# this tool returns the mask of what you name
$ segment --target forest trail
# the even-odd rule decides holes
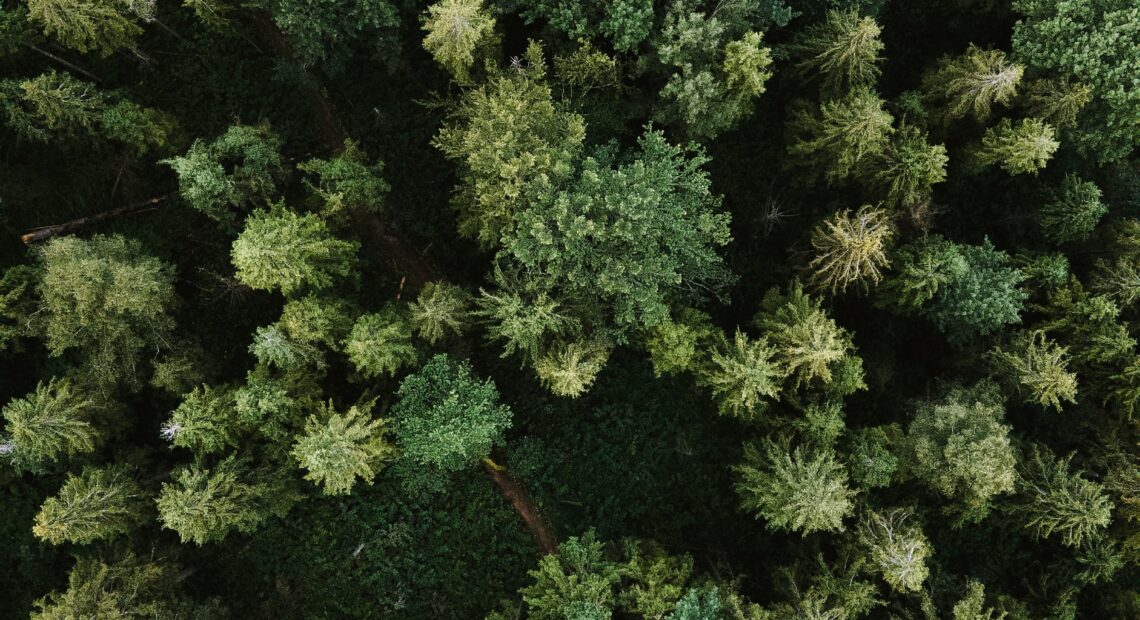
[[[534,538],[544,555],[557,553],[558,547],[557,540],[541,515],[538,507],[518,482],[511,478],[505,469],[486,457],[482,462],[483,467],[503,496],[507,498],[515,510],[523,520],[528,530]]]

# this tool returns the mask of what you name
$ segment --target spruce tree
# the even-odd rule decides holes
[[[837,94],[862,86],[873,86],[881,72],[880,66],[883,60],[880,55],[884,46],[879,37],[881,31],[879,25],[871,17],[860,17],[856,11],[828,11],[823,22],[806,27],[793,46],[794,54],[802,58],[796,68],[821,76],[823,90],[827,93]]]
[[[142,489],[123,468],[113,466],[100,468],[86,467],[79,476],[69,475],[57,495],[47,499],[37,515],[33,533],[39,538],[53,544],[68,542],[83,544],[115,537],[128,532],[140,522],[144,509]]]
[[[176,446],[190,449],[196,456],[200,457],[238,446],[240,433],[244,430],[235,413],[236,406],[233,388],[226,386],[217,388],[202,385],[185,394],[181,403],[161,429],[162,437]]]
[[[491,14],[483,5],[483,0],[440,0],[430,6],[424,20],[423,28],[427,33],[423,41],[423,47],[432,54],[436,61],[451,73],[459,83],[469,82],[469,70],[475,62],[474,54],[479,47],[488,45],[493,39],[495,22]]]
[[[848,210],[838,212],[815,229],[812,234],[811,243],[815,254],[808,266],[812,270],[811,281],[816,288],[835,294],[842,293],[853,285],[865,291],[882,279],[881,270],[889,265],[886,249],[887,244],[894,234],[894,227],[883,210],[864,205],[853,214]]]
[[[4,438],[0,447],[14,469],[19,470],[38,472],[64,457],[93,451],[103,434],[91,423],[91,416],[96,407],[95,401],[67,378],[59,379],[53,377],[46,385],[41,381],[32,393],[11,401],[4,406],[2,414],[5,421]]]
[[[1017,92],[1017,87],[1024,73],[1024,66],[1007,61],[1005,53],[1000,50],[986,50],[971,44],[962,56],[943,58],[936,71],[923,80],[928,97],[945,106],[947,119],[957,119],[969,114],[979,121],[988,120],[994,103],[1009,106]]]
[[[946,146],[927,143],[925,132],[914,127],[903,125],[898,129],[881,155],[866,164],[866,172],[869,176],[869,184],[880,191],[888,204],[905,208],[919,205],[930,200],[933,186],[945,180],[948,160]]]
[[[1001,378],[1012,384],[1017,392],[1023,393],[1026,401],[1036,403],[1043,407],[1051,407],[1059,411],[1063,408],[1062,401],[1075,403],[1077,392],[1077,376],[1068,370],[1068,350],[1047,338],[1043,332],[1019,334],[1008,347],[995,348],[987,357]]]
[[[394,376],[401,368],[415,363],[419,355],[412,343],[412,325],[395,305],[388,305],[381,312],[364,315],[357,319],[344,344],[345,352],[357,371],[366,377]]]
[[[122,618],[176,618],[209,617],[223,612],[215,604],[198,605],[177,595],[175,587],[178,575],[177,567],[154,560],[148,561],[129,553],[120,559],[108,563],[93,557],[79,557],[68,574],[66,591],[54,592],[35,602],[36,610],[31,613],[32,620],[67,620],[81,618],[99,619]]]
[[[469,294],[458,286],[445,282],[428,282],[420,291],[415,301],[409,304],[410,321],[421,338],[434,345],[449,335],[459,335],[469,326],[471,298]]]
[[[745,419],[756,418],[766,410],[770,400],[775,400],[779,396],[782,382],[788,373],[776,360],[777,350],[763,337],[753,340],[737,329],[732,341],[712,353],[710,363],[699,378],[699,382],[709,387],[721,413]]]
[[[760,446],[749,444],[745,446],[744,463],[734,467],[741,480],[735,485],[743,508],[765,520],[769,530],[797,531],[804,535],[819,531],[837,532],[844,530],[843,519],[851,514],[853,493],[847,486],[848,477],[843,467],[829,451],[817,451],[798,446],[792,449],[786,441],[778,443],[766,439]]]
[[[1003,119],[995,126],[987,129],[980,146],[975,153],[976,161],[983,166],[997,164],[1010,175],[1029,173],[1035,173],[1044,168],[1060,145],[1055,139],[1054,128],[1039,119],[1030,118],[1021,120],[1016,126],[1012,125],[1009,119]]]
[[[1017,486],[1018,496],[1013,511],[1025,521],[1025,527],[1040,537],[1059,536],[1065,546],[1080,547],[1101,536],[1111,521],[1112,503],[1102,485],[1084,478],[1083,472],[1070,470],[1072,455],[1058,460],[1047,448],[1035,445],[1019,470]]]
[[[598,340],[574,341],[555,344],[551,349],[534,362],[535,371],[542,383],[555,395],[565,397],[576,398],[588,390],[608,360],[612,347],[610,343]]]
[[[893,509],[882,512],[870,511],[859,521],[859,540],[867,549],[873,567],[894,590],[901,592],[918,592],[923,586],[929,573],[926,563],[933,550],[911,511],[904,509]]]
[[[1101,201],[1102,192],[1094,183],[1081,180],[1077,175],[1069,174],[1064,179],[1050,201],[1043,206],[1039,214],[1039,222],[1044,233],[1049,240],[1055,243],[1062,243],[1085,240],[1089,237],[1102,217],[1109,211]]]
[[[330,402],[322,406],[320,414],[310,416],[301,435],[293,446],[292,455],[307,472],[305,478],[321,486],[326,495],[348,494],[358,478],[367,483],[371,482],[385,461],[391,459],[396,450],[386,439],[385,420],[370,417],[371,404],[352,406],[343,414],[337,413]]]
[[[763,331],[776,350],[776,360],[795,380],[796,387],[815,379],[828,384],[832,379],[832,370],[853,347],[850,334],[831,319],[821,307],[821,302],[805,293],[801,284],[797,280],[784,295],[777,289],[768,290],[762,302],[760,311],[754,318],[754,324]]]
[[[839,182],[857,170],[859,166],[880,156],[889,144],[892,120],[891,114],[883,109],[884,102],[874,91],[862,87],[851,90],[844,98],[825,101],[820,104],[818,113],[797,109],[790,122],[793,138],[788,147],[789,155],[823,173],[828,182]]]
[[[305,290],[319,290],[331,286],[337,279],[350,276],[359,244],[335,237],[324,222],[315,215],[294,213],[278,203],[271,211],[257,210],[250,215],[242,232],[233,244],[231,255],[238,279],[255,289],[279,290],[287,296]]]
[[[135,20],[153,18],[153,4],[135,3],[123,0],[28,0],[29,18],[43,26],[44,34],[55,38],[64,45],[83,53],[96,51],[105,57],[124,47],[133,47],[136,39],[143,31]]]

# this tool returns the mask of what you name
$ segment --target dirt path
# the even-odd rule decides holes
[[[523,520],[527,529],[531,533],[543,554],[553,554],[557,552],[558,546],[557,540],[542,517],[538,508],[519,483],[509,476],[504,468],[495,463],[488,458],[483,460],[483,467],[495,485]]]

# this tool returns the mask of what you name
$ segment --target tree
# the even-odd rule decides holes
[[[1103,164],[1126,158],[1140,141],[1140,128],[1134,121],[1140,98],[1140,91],[1128,85],[1130,77],[1140,73],[1140,36],[1134,26],[1140,18],[1140,8],[1126,2],[1103,2],[1096,0],[1017,0],[1012,6],[1026,17],[1016,23],[1012,36],[1012,47],[1017,58],[1039,73],[1057,80],[1087,85],[1092,99],[1074,136],[1079,147]]]
[[[161,523],[166,528],[176,531],[183,542],[193,542],[199,545],[222,540],[232,531],[250,533],[272,516],[284,516],[296,499],[295,493],[282,480],[275,480],[268,472],[250,469],[249,463],[234,456],[229,456],[209,470],[197,463],[174,471],[172,483],[163,483],[157,503]]]
[[[516,213],[535,199],[540,189],[569,177],[586,136],[584,118],[555,106],[551,91],[545,80],[546,71],[541,49],[536,43],[528,47],[523,70],[493,73],[482,86],[467,92],[451,119],[435,138],[434,143],[446,156],[459,164],[462,184],[455,198],[461,234],[477,239],[484,248],[498,247],[503,235],[514,230]]]
[[[869,489],[888,486],[899,466],[898,457],[890,450],[900,431],[896,425],[884,427],[868,427],[855,430],[850,435],[847,463],[847,468],[853,480],[860,488]]]
[[[725,47],[722,67],[725,77],[725,88],[738,98],[750,100],[766,92],[766,82],[773,75],[768,68],[772,63],[770,50],[762,45],[763,34],[759,32],[748,32],[739,40],[730,41]]]
[[[255,330],[253,341],[247,350],[257,358],[259,363],[278,368],[287,372],[303,370],[307,368],[319,370],[325,367],[327,363],[321,351],[315,344],[293,340],[280,324],[275,324],[259,327]]]
[[[597,540],[591,531],[580,537],[571,537],[562,543],[557,554],[546,555],[540,560],[538,568],[527,573],[534,579],[534,583],[521,589],[522,597],[527,606],[527,617],[536,620],[559,620],[563,618],[576,618],[589,619],[611,617],[615,603],[614,589],[622,578],[621,566],[605,557],[603,544]]]
[[[419,356],[412,342],[412,328],[408,321],[394,305],[388,305],[379,313],[363,315],[357,320],[344,344],[344,350],[356,369],[365,377],[373,378],[385,375],[394,376],[400,368],[414,364]]]
[[[980,147],[975,153],[976,160],[983,166],[997,164],[1009,174],[1035,173],[1044,167],[1060,144],[1054,137],[1054,128],[1039,119],[1023,119],[1015,128],[1008,119],[1002,119],[996,126],[987,129]]]
[[[388,0],[259,0],[258,5],[269,11],[276,25],[287,38],[291,54],[290,58],[306,69],[318,67],[330,76],[339,72],[349,60],[351,50],[363,48],[382,60],[395,56],[398,50],[396,32],[400,24],[399,13],[396,6]]]
[[[457,286],[446,282],[427,282],[419,293],[416,300],[409,304],[410,321],[419,335],[433,345],[445,338],[448,334],[459,335],[466,329],[469,323],[471,298],[468,292]]]
[[[1002,50],[986,50],[971,44],[962,56],[943,58],[935,71],[925,77],[923,83],[929,99],[946,105],[946,119],[958,119],[970,113],[978,122],[988,120],[993,104],[1010,105],[1017,93],[1017,87],[1024,73],[1024,66],[1008,62]]]
[[[853,508],[851,500],[855,493],[847,487],[847,473],[831,452],[806,449],[800,446],[791,449],[786,441],[778,443],[766,439],[760,447],[750,444],[745,445],[744,463],[733,467],[740,479],[736,486],[743,508],[765,519],[768,529],[796,531],[806,535],[818,531],[840,531],[844,530],[843,519],[851,514]]]
[[[1020,468],[1017,484],[1018,497],[1012,511],[1025,519],[1025,527],[1040,537],[1060,536],[1065,546],[1080,547],[1101,536],[1111,521],[1112,503],[1102,485],[1084,478],[1081,471],[1070,471],[1072,455],[1058,460],[1047,448],[1035,446]]]
[[[68,542],[83,544],[115,537],[128,532],[141,521],[143,491],[123,468],[113,466],[101,468],[86,467],[79,476],[69,474],[58,494],[46,500],[37,515],[33,533],[39,538],[53,544]]]
[[[161,432],[164,438],[176,446],[190,449],[198,457],[222,451],[239,445],[239,435],[244,429],[234,414],[236,406],[234,391],[229,385],[218,388],[203,385],[184,395],[182,403],[173,412],[169,421],[164,424]]]
[[[604,367],[612,349],[612,344],[602,341],[592,340],[590,341],[574,341],[557,344],[542,356],[535,361],[535,370],[542,383],[555,395],[565,397],[576,398],[586,392]]]
[[[884,46],[879,37],[881,29],[872,17],[860,17],[856,11],[828,11],[823,22],[807,26],[801,33],[793,48],[796,55],[803,58],[797,65],[798,69],[819,75],[822,79],[822,87],[825,92],[835,94],[849,91],[856,87],[873,86],[880,74],[881,52]]]
[[[45,35],[52,36],[64,45],[83,53],[97,50],[104,58],[124,47],[133,47],[136,39],[143,31],[134,19],[149,20],[153,18],[153,5],[145,3],[134,3],[127,0],[28,0],[29,18],[41,24]]]
[[[804,163],[824,172],[828,183],[841,181],[856,170],[863,162],[875,160],[887,148],[892,130],[892,116],[883,109],[884,102],[873,90],[861,87],[852,90],[845,97],[821,102],[818,113],[801,110],[794,111],[791,121],[792,140],[788,146],[788,154]]]
[[[337,278],[348,277],[353,271],[354,255],[360,244],[336,238],[321,219],[312,214],[299,215],[278,204],[270,211],[257,209],[248,218],[244,229],[233,244],[231,254],[237,277],[246,284],[255,289],[272,290],[278,289],[287,296],[305,290],[319,290],[331,286]]]
[[[776,362],[776,348],[770,345],[765,337],[750,341],[746,335],[737,330],[732,342],[720,350],[714,351],[708,367],[699,378],[699,382],[711,388],[720,412],[745,419],[752,419],[763,413],[768,404],[764,399],[777,399],[782,382],[788,372]]]
[[[371,404],[351,407],[343,414],[336,413],[331,402],[324,405],[320,414],[310,416],[305,426],[304,434],[298,438],[293,447],[292,455],[307,472],[305,478],[321,486],[326,495],[349,494],[358,477],[369,484],[385,461],[393,457],[395,449],[386,439],[385,420],[370,417]]]
[[[285,172],[280,152],[280,141],[266,125],[253,126],[235,125],[213,141],[208,143],[196,139],[184,156],[163,160],[178,176],[180,193],[190,206],[227,227],[235,226],[238,222],[236,211],[244,208],[254,199],[269,199]]]
[[[221,612],[214,606],[193,604],[174,593],[178,572],[177,567],[153,561],[145,561],[129,553],[119,560],[109,563],[90,557],[79,557],[68,575],[68,588],[63,592],[53,592],[35,603],[36,609],[31,615],[32,620],[65,620],[77,618],[163,618],[204,617]]]
[[[504,342],[503,358],[519,352],[535,360],[547,348],[552,340],[578,332],[581,328],[580,321],[569,313],[561,300],[529,278],[523,277],[514,272],[505,272],[496,266],[493,277],[499,289],[496,293],[480,288],[480,296],[476,301],[478,308],[476,314],[486,321],[488,338]]]
[[[1053,80],[1040,79],[1031,81],[1025,89],[1023,95],[1025,107],[1030,117],[1039,118],[1059,129],[1078,125],[1078,113],[1092,100],[1092,90],[1086,85],[1073,82],[1060,82]]]
[[[96,402],[68,379],[53,378],[46,384],[39,382],[35,390],[22,398],[14,399],[4,406],[2,416],[6,422],[4,439],[0,444],[1,452],[8,457],[10,464],[18,471],[41,472],[50,464],[64,457],[93,451],[102,434],[91,422],[91,416],[96,407]]]
[[[704,351],[711,348],[720,332],[711,322],[711,317],[703,312],[689,308],[680,308],[673,318],[654,327],[645,337],[645,347],[649,354],[654,368],[654,374],[659,377],[668,374],[677,374],[688,371],[698,371],[702,361],[701,357]]]
[[[103,391],[109,391],[118,383],[134,384],[137,380],[138,368],[143,351],[162,347],[174,325],[165,312],[174,304],[173,273],[169,266],[145,253],[140,243],[123,237],[97,235],[88,240],[71,237],[54,238],[36,251],[43,273],[38,287],[48,349],[54,357],[73,350],[80,358],[85,378]]]
[[[7,80],[0,82],[0,89],[5,95],[2,107],[8,125],[24,138],[45,142],[56,136],[91,135],[98,128],[102,115],[108,104],[106,94],[91,84],[75,78],[69,74],[50,71],[25,81]]]
[[[864,205],[852,215],[850,209],[838,212],[813,230],[811,241],[815,254],[808,267],[812,269],[811,282],[817,288],[835,294],[844,292],[853,284],[867,291],[869,282],[876,284],[881,280],[880,270],[890,265],[886,253],[886,245],[894,234],[894,227],[883,210]]]
[[[1050,202],[1043,206],[1039,214],[1039,223],[1046,237],[1051,241],[1058,244],[1073,241],[1082,241],[1088,238],[1102,217],[1108,212],[1108,208],[1101,202],[1101,192],[1095,183],[1084,181],[1074,174],[1067,174]]]
[[[567,188],[544,193],[537,202],[517,214],[514,230],[504,236],[503,255],[530,272],[544,288],[561,290],[570,296],[602,301],[608,306],[620,341],[635,326],[651,327],[667,319],[671,300],[686,297],[701,298],[706,290],[716,295],[735,280],[715,250],[729,242],[728,215],[719,210],[720,200],[710,192],[708,174],[700,167],[709,160],[699,151],[689,156],[685,148],[668,144],[661,132],[648,128],[639,141],[639,150],[628,162],[614,167],[611,155],[606,149],[585,160],[578,178]]]
[[[946,146],[927,144],[925,133],[914,127],[903,125],[897,131],[880,156],[868,162],[866,166],[870,184],[883,193],[887,204],[906,208],[921,204],[930,200],[933,185],[943,182],[946,178],[947,153]]]
[[[976,521],[986,515],[992,496],[1014,491],[1016,458],[1009,440],[1009,427],[1001,423],[1005,412],[993,386],[984,383],[970,388],[952,386],[940,399],[920,401],[915,407],[915,415],[907,430],[905,462],[914,475],[938,493],[962,503],[961,517],[965,521]]]
[[[597,0],[584,0],[573,2],[561,0],[520,0],[521,15],[528,24],[538,21],[549,22],[550,27],[572,39],[587,40],[603,35],[612,42],[615,50],[625,53],[636,51],[639,45],[649,36],[654,24],[654,6],[650,0],[619,0],[612,2]]]
[[[341,215],[346,211],[360,210],[377,214],[384,209],[385,199],[391,188],[383,177],[384,164],[380,160],[370,164],[368,154],[353,140],[345,140],[344,149],[331,159],[314,158],[299,164],[297,169],[311,176],[304,181],[317,200],[320,212],[327,217]]]
[[[777,289],[771,289],[765,294],[760,311],[752,321],[762,331],[776,349],[776,362],[794,378],[796,387],[817,379],[823,383],[830,383],[832,379],[832,370],[853,348],[851,335],[835,323],[822,308],[819,299],[814,299],[804,292],[802,285],[797,281],[789,287],[787,293],[783,294]]]
[[[920,591],[929,573],[926,562],[933,551],[920,526],[913,521],[914,514],[906,509],[893,509],[882,512],[870,511],[861,519],[859,526],[859,541],[867,549],[870,560],[875,569],[894,590],[904,593]]]
[[[416,373],[405,378],[396,392],[400,399],[391,411],[394,435],[402,449],[404,457],[415,463],[451,472],[469,467],[488,455],[493,445],[502,439],[502,434],[511,424],[511,410],[499,402],[498,391],[490,380],[481,381],[473,376],[470,365],[466,362],[457,362],[442,354],[433,357]]]
[[[283,307],[280,319],[277,323],[292,341],[305,344],[320,344],[330,348],[338,348],[348,335],[353,326],[352,309],[344,300],[334,297],[309,294],[307,296],[288,300]]]
[[[985,606],[985,589],[983,583],[970,579],[967,584],[967,590],[964,596],[954,606],[952,610],[952,620],[1002,620],[1006,614]]]
[[[432,54],[436,61],[450,72],[459,83],[469,82],[469,69],[475,63],[474,53],[478,48],[493,42],[495,19],[484,6],[482,0],[440,0],[428,7],[428,13],[424,20],[423,28],[427,33],[423,41],[423,47]]]
[[[1068,350],[1047,338],[1044,332],[1038,332],[1020,334],[1008,348],[997,347],[987,355],[996,372],[1013,385],[1018,392],[1027,392],[1026,401],[1036,403],[1043,407],[1052,407],[1058,411],[1062,409],[1062,401],[1076,403],[1077,376],[1068,370]]]

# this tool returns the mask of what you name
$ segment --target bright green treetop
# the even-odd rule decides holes
[[[1102,535],[1110,523],[1113,504],[1102,485],[1085,478],[1080,471],[1070,471],[1071,456],[1057,460],[1049,450],[1038,446],[1033,449],[1021,468],[1017,486],[1019,492],[1013,512],[1025,519],[1025,526],[1040,537],[1059,536],[1065,546],[1079,547]]]
[[[798,109],[790,122],[794,137],[788,146],[789,154],[824,174],[829,182],[837,182],[852,174],[862,164],[879,157],[889,145],[893,119],[890,113],[883,109],[884,102],[873,90],[861,87],[852,90],[843,98],[821,102],[818,113]]]
[[[792,450],[788,444],[765,440],[762,446],[745,445],[745,462],[734,468],[740,478],[736,488],[744,509],[766,520],[767,529],[797,531],[804,534],[820,531],[838,532],[844,530],[843,519],[851,514],[853,508],[852,499],[855,493],[847,487],[848,477],[846,471],[830,451],[815,451],[798,446]]]
[[[418,334],[430,343],[435,344],[449,335],[459,335],[469,326],[471,317],[470,305],[472,301],[469,293],[456,285],[441,281],[427,283],[420,291],[415,301],[409,304],[409,310],[411,322]]]
[[[72,620],[80,618],[95,620],[109,620],[113,618],[175,618],[190,617],[195,609],[173,595],[178,573],[177,567],[144,560],[128,553],[124,558],[109,564],[92,557],[79,557],[68,575],[68,588],[62,592],[54,592],[36,602],[36,610],[31,613],[32,620]],[[201,607],[202,617],[208,617],[211,612],[207,607]]]
[[[83,544],[115,537],[128,532],[141,521],[144,514],[143,491],[124,469],[115,467],[96,468],[86,467],[79,476],[69,475],[57,495],[47,499],[37,515],[33,533],[39,538],[54,544],[69,542]]]
[[[396,306],[388,305],[381,312],[361,316],[354,325],[344,344],[344,350],[356,369],[366,377],[394,376],[400,368],[416,363],[418,354],[412,343],[412,325]]]
[[[64,45],[83,53],[97,51],[105,57],[124,47],[134,47],[135,39],[144,31],[134,20],[153,18],[154,5],[143,2],[131,2],[127,0],[28,0],[29,18],[42,25],[45,35],[52,36]]]
[[[305,478],[321,486],[326,495],[349,494],[358,477],[366,483],[371,482],[385,461],[392,457],[395,449],[385,438],[385,420],[370,417],[370,406],[352,406],[343,414],[336,413],[331,402],[322,406],[321,414],[310,416],[305,426],[304,434],[298,438],[293,447],[292,455],[307,472]]]
[[[777,350],[764,338],[750,340],[747,335],[737,330],[733,340],[720,350],[714,351],[707,367],[699,378],[701,383],[710,387],[720,412],[745,419],[755,418],[767,408],[769,401],[778,398],[783,380],[789,373],[776,362]]]
[[[245,228],[233,244],[231,254],[237,277],[246,284],[256,289],[273,290],[278,289],[287,296],[305,290],[317,290],[331,286],[337,279],[349,276],[353,270],[358,243],[336,238],[322,219],[312,214],[298,214],[278,205],[272,211],[258,210],[252,213],[246,221]]]
[[[1052,126],[1038,119],[1023,119],[1014,127],[1008,118],[1004,118],[995,126],[987,129],[980,147],[975,154],[978,163],[984,166],[997,164],[1010,175],[1034,173],[1044,168],[1060,144],[1055,138],[1055,132]]]
[[[837,212],[814,229],[812,233],[811,242],[815,254],[809,264],[812,284],[819,290],[825,290],[834,295],[853,287],[866,291],[881,280],[881,270],[890,264],[886,252],[888,243],[894,235],[896,229],[884,210],[865,205],[853,213],[849,210]]]
[[[880,73],[881,55],[884,45],[879,37],[881,29],[872,17],[860,17],[856,11],[828,11],[824,21],[805,28],[794,46],[795,54],[803,59],[796,65],[800,69],[821,76],[823,90],[828,93],[842,93],[859,86],[873,86]]]
[[[441,0],[429,6],[422,29],[427,33],[423,41],[424,48],[461,83],[469,82],[469,71],[475,60],[474,53],[481,45],[485,45],[493,39],[495,22],[493,17],[483,4],[483,0]]]
[[[1061,243],[1086,240],[1092,233],[1099,221],[1108,211],[1108,207],[1101,202],[1102,193],[1096,184],[1081,179],[1073,174],[1067,174],[1051,200],[1044,205],[1039,213],[1038,221],[1046,237],[1054,243]]]
[[[239,435],[243,429],[239,419],[235,414],[234,390],[228,386],[218,388],[202,385],[185,394],[181,403],[161,429],[162,436],[176,446],[191,449],[196,456],[202,456],[238,446]]]
[[[821,302],[805,293],[801,284],[797,280],[784,295],[777,289],[771,289],[765,294],[760,311],[754,318],[754,324],[761,330],[776,349],[776,360],[795,380],[796,386],[815,380],[828,384],[832,379],[832,372],[837,363],[845,357],[853,347],[851,336],[846,330],[838,326],[821,307]]]
[[[916,592],[921,590],[929,572],[926,562],[934,551],[911,511],[903,509],[894,509],[881,512],[870,511],[859,521],[859,541],[866,548],[873,567],[894,590],[901,592]]]
[[[980,121],[988,119],[994,104],[1009,105],[1017,93],[1017,88],[1024,72],[1024,67],[1007,61],[1005,53],[1000,50],[985,50],[971,44],[962,56],[944,58],[936,70],[924,78],[924,86],[928,97],[945,106],[946,117],[952,119],[960,118],[968,114]]]
[[[1068,370],[1068,349],[1049,339],[1043,332],[1021,333],[1006,347],[997,347],[989,353],[988,358],[1001,378],[1012,384],[1017,392],[1024,393],[1025,401],[1061,410],[1063,401],[1075,404],[1077,391],[1077,375]]]
[[[48,464],[67,456],[93,451],[102,433],[91,424],[90,416],[96,403],[69,380],[52,378],[46,385],[40,382],[34,391],[23,397],[12,400],[3,407],[2,415],[5,421],[4,436],[0,449],[16,470],[42,471]]]

